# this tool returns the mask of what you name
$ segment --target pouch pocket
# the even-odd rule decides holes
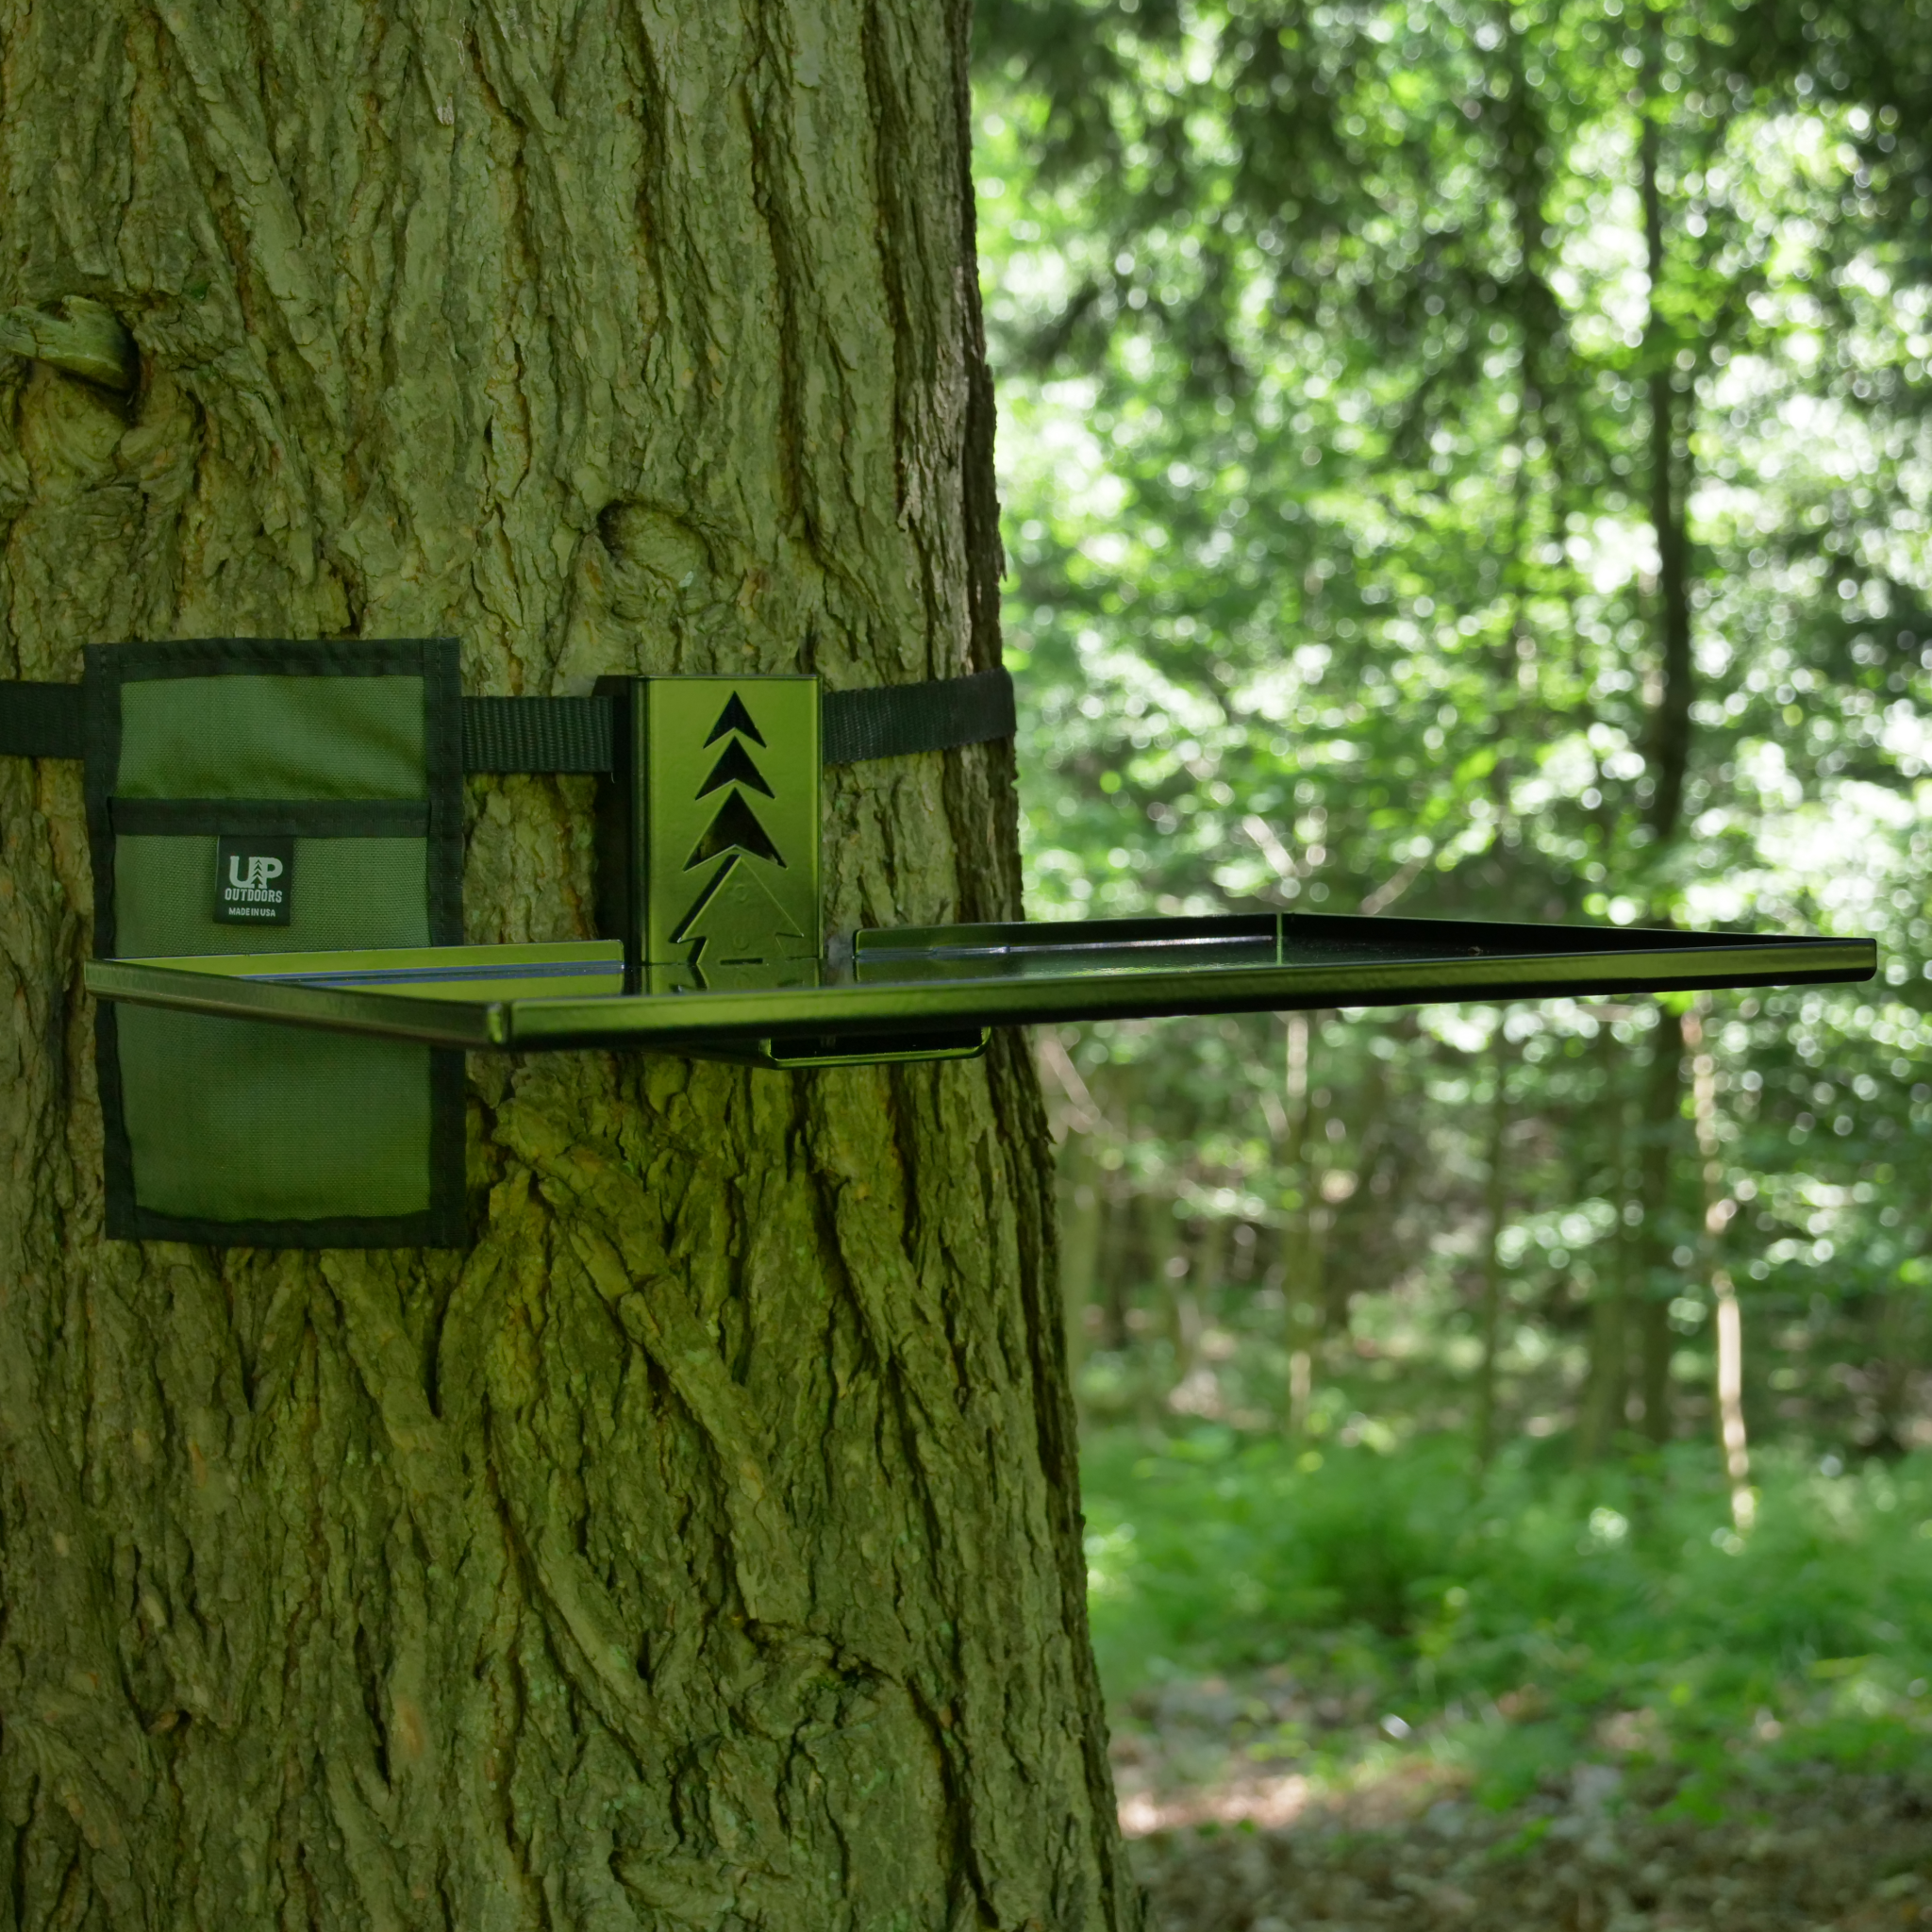
[[[198,645],[103,647],[90,657],[90,808],[97,889],[97,952],[129,958],[458,943],[460,721],[454,647],[439,641],[362,645],[222,641]],[[267,1246],[442,1246],[462,1241],[462,1062],[460,1054],[232,1020],[104,1005],[98,1022],[110,1237]]]

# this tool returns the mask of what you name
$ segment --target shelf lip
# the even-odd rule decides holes
[[[505,1044],[507,1002],[454,1001],[243,977],[109,959],[86,962],[83,984],[98,998],[215,1017],[254,1020],[472,1050],[485,1050]]]
[[[452,1001],[402,993],[239,978],[148,963],[90,961],[85,984],[100,997],[225,1017],[271,1021],[472,1050],[541,1050],[626,1046],[673,1052],[765,1041],[875,1037],[937,1025],[957,1027],[1471,1000],[1486,1001],[1859,981],[1876,972],[1876,946],[1872,941],[1650,934],[1636,941],[1626,928],[1602,948],[1585,949],[1571,927],[1564,950],[1472,950],[1464,956],[1402,957],[1399,940],[1383,959],[1141,969],[1085,974],[867,981],[758,991]],[[1483,925],[1442,923],[1444,930],[1482,939]]]
[[[764,991],[680,994],[649,999],[512,1002],[506,1017],[512,1046],[670,1041],[680,1035],[740,1039],[774,1035],[884,1033],[926,1024],[1011,1025],[1067,1021],[1581,995],[1857,981],[1871,976],[1876,966],[1876,944],[1867,940],[1726,941],[1720,944],[1534,955],[1486,954],[1456,958],[1134,971],[1086,976],[862,983]]]

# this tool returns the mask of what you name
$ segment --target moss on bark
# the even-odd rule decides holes
[[[1048,1158],[1031,1064],[1010,1040],[981,1065],[774,1075],[640,1057],[472,1060],[471,1171],[478,1240],[469,1254],[270,1254],[102,1242],[99,1124],[80,972],[91,905],[77,772],[0,759],[0,1926],[1119,1928],[1141,1917],[1120,1857],[1085,1621],[1074,1444],[1053,1277]],[[459,635],[473,691],[582,691],[599,672],[818,670],[834,686],[941,676],[998,661],[991,417],[972,252],[962,8],[946,0],[353,0],[0,4],[0,673],[68,680],[87,640],[206,635]],[[985,747],[834,774],[824,851],[833,925],[1012,914],[1019,895],[1010,751]],[[578,780],[473,783],[465,902],[473,940],[550,940],[589,929],[588,791]],[[115,317],[140,352],[133,389],[117,378]]]

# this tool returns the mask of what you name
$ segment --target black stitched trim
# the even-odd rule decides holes
[[[426,641],[417,648],[424,681],[425,791],[430,808],[426,859],[429,930],[433,945],[452,945],[463,943],[462,884],[464,855],[463,732],[459,647],[454,639]]]
[[[361,1217],[275,1222],[225,1222],[170,1217],[136,1206],[126,1212],[110,1208],[107,1230],[109,1240],[169,1241],[206,1246],[274,1249],[459,1247],[468,1244],[462,1221],[451,1224],[437,1207],[407,1216]]]
[[[131,1143],[127,1129],[118,1048],[118,1014],[115,1002],[98,1001],[95,1011],[95,1048],[97,1091],[103,1117],[104,1141],[103,1156],[106,1235],[110,1240],[138,1240],[134,1220],[142,1212],[136,1206]]]
[[[274,676],[312,676],[425,675],[425,655],[446,650],[454,662],[455,640],[333,640],[211,639],[85,646],[90,682],[104,670],[120,682],[254,674]]]

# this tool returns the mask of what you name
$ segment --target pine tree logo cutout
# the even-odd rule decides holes
[[[766,741],[739,695],[734,691],[705,741],[706,749],[723,741],[723,746],[696,795],[700,800],[723,792],[717,809],[682,869],[689,873],[719,859],[724,860],[672,935],[673,943],[691,946],[688,964],[701,986],[725,987],[811,943],[758,875],[759,862],[786,869],[786,863],[746,794],[774,795],[746,743],[764,748]]]

